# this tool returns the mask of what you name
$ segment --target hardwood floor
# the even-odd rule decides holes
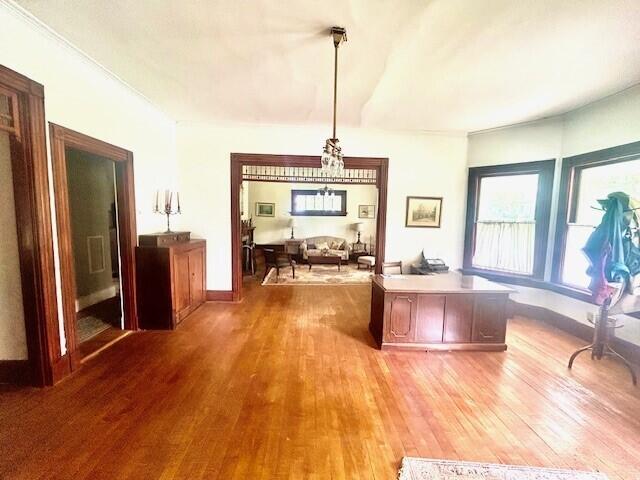
[[[0,395],[0,479],[102,478],[169,479],[344,479],[394,479],[403,455],[602,470],[614,480],[640,478],[640,389],[633,388],[625,370],[607,361],[593,362],[583,355],[569,372],[565,362],[581,341],[537,322],[519,318],[509,322],[507,353],[466,353],[382,352],[375,349],[368,330],[369,288],[364,286],[311,287],[261,286],[249,284],[243,304],[206,304],[183,322],[177,331],[134,332],[87,362],[81,370],[52,389],[5,388]]]

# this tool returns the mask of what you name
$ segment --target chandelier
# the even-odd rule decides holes
[[[326,187],[319,188],[317,191],[317,197],[335,197],[335,193],[334,190],[327,185],[324,186]]]
[[[344,172],[344,160],[339,141],[336,137],[336,119],[337,97],[337,78],[338,56],[338,48],[342,41],[347,41],[346,30],[341,27],[332,27],[331,30],[334,46],[334,86],[333,109],[333,133],[332,138],[327,139],[323,151],[321,158],[321,166],[322,174],[329,177],[342,177]]]

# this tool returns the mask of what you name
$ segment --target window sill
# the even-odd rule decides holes
[[[473,268],[464,268],[459,271],[466,275],[476,275],[495,282],[541,289],[554,292],[592,305],[596,305],[591,295],[588,291],[579,289],[556,283],[548,282],[531,277],[514,274],[512,275],[499,272],[485,270]],[[625,314],[629,316],[640,319],[640,312]]]
[[[587,303],[594,304],[591,294],[587,291],[574,288],[563,285],[542,280],[529,276],[504,273],[495,271],[491,271],[474,268],[464,268],[461,273],[465,274],[481,276],[492,281],[514,285],[518,285],[533,288],[543,289],[564,295]]]
[[[470,268],[465,268],[461,269],[461,272],[466,275],[475,275],[483,277],[493,281],[526,286],[530,286],[540,288],[539,284],[544,283],[544,282],[530,275],[521,275],[521,274],[505,272],[493,270],[488,270],[472,267]]]

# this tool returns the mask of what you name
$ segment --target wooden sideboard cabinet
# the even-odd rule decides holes
[[[140,327],[146,329],[175,329],[178,324],[205,301],[206,293],[206,241],[192,240],[154,246],[139,246],[136,250],[137,282],[138,314]]]
[[[372,283],[371,317],[369,328],[379,347],[383,349],[391,348],[433,350],[506,350],[506,303],[511,289],[478,277],[465,276],[452,272],[431,276],[404,275],[388,277],[380,275],[375,276]]]

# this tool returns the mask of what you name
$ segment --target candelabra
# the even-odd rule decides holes
[[[160,205],[160,192],[156,190],[154,213],[166,215],[167,229],[165,233],[172,233],[170,226],[170,216],[182,213],[181,212],[180,201],[179,196],[179,192],[169,191],[171,190],[165,190],[164,197],[164,204],[162,209]],[[175,197],[175,209],[174,206],[174,195]]]

